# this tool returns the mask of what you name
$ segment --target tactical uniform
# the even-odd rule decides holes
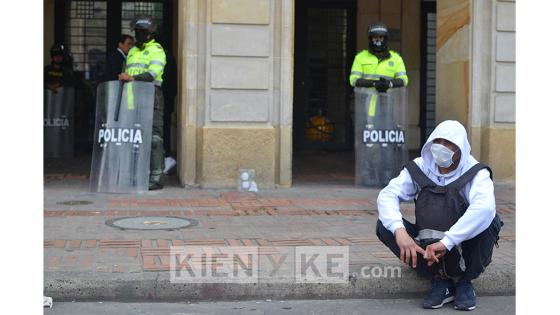
[[[355,57],[349,79],[352,86],[356,87],[356,81],[361,78],[365,79],[374,80],[385,79],[390,80],[395,78],[402,79],[405,87],[408,83],[408,79],[404,63],[400,55],[394,51],[390,50],[387,58],[381,59],[372,54],[368,50],[364,50],[359,53]],[[369,116],[375,116],[375,98],[372,98],[368,113]]]
[[[364,50],[357,54],[354,60],[349,78],[350,85],[353,87],[375,87],[378,92],[384,93],[390,88],[406,86],[408,82],[405,65],[400,55],[394,51],[388,49],[389,34],[387,26],[379,22],[371,25],[368,29],[368,49]],[[368,112],[368,116],[375,116],[376,104],[376,98],[372,96]],[[373,38],[382,37],[384,39],[378,42]]]
[[[135,80],[153,82],[155,86],[155,93],[153,119],[152,139],[150,161],[150,189],[158,189],[163,187],[162,178],[164,166],[164,145],[163,138],[164,134],[163,125],[164,99],[161,87],[163,80],[163,72],[166,62],[166,56],[162,46],[153,39],[143,43],[137,38],[137,46],[131,48],[127,56],[126,65],[126,74],[133,76]],[[138,18],[135,25],[135,30],[147,30],[151,35],[155,29],[150,18]]]
[[[64,59],[62,59],[61,63],[56,64],[54,60],[48,65],[44,69],[44,87],[45,89],[49,88],[56,89],[59,87],[70,86],[74,86],[74,77],[72,69],[64,64]],[[63,45],[54,45],[50,50],[51,58],[57,55],[64,58],[65,50]]]

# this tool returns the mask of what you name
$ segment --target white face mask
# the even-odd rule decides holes
[[[452,163],[453,163],[452,158],[455,152],[449,149],[443,145],[435,143],[434,142],[431,146],[430,150],[432,154],[435,163],[439,166],[445,168],[450,167]]]

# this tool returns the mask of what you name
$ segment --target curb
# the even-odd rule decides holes
[[[253,300],[268,299],[277,300],[300,299],[346,299],[383,298],[407,298],[423,296],[430,286],[428,281],[417,278],[413,271],[404,271],[401,278],[386,278],[372,279],[360,278],[344,284],[276,283],[241,284],[223,283],[171,283],[168,273],[161,272],[145,274],[125,274],[116,279],[112,279],[108,277],[99,277],[87,279],[71,273],[65,273],[63,277],[49,279],[49,274],[45,274],[44,295],[53,297],[54,301],[115,301],[126,302],[143,301],[164,302]],[[474,286],[477,291],[477,295],[515,295],[515,271],[498,270],[489,268],[479,279],[473,281]]]

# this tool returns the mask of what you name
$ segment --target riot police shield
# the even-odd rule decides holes
[[[72,158],[74,154],[74,114],[75,92],[73,87],[59,87],[56,92],[46,89],[44,91],[44,157],[49,158]]]
[[[374,88],[355,88],[355,185],[360,186],[385,187],[392,178],[397,176],[404,165],[408,160],[408,154],[406,146],[407,126],[406,102],[407,97],[405,88],[390,89],[387,93],[378,93]]]
[[[154,96],[154,86],[150,83],[134,81],[125,83],[117,81],[108,81],[98,86],[97,97],[95,129],[90,181],[90,190],[96,192],[120,193],[139,192],[148,190]]]

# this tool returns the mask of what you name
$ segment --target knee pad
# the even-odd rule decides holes
[[[163,144],[163,138],[157,135],[152,135],[152,144],[151,142],[152,148],[153,148]]]

